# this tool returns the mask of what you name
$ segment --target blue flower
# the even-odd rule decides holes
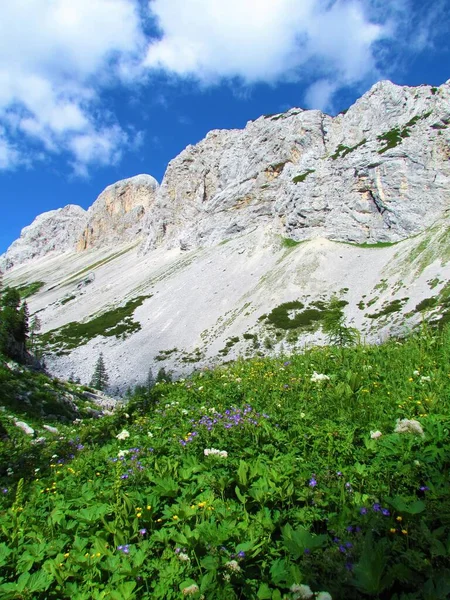
[[[317,484],[316,478],[312,477],[309,482],[309,486],[311,487],[315,487]]]

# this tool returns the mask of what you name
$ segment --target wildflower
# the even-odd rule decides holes
[[[302,585],[294,584],[290,587],[290,591],[294,594],[294,599],[297,600],[306,600],[313,597],[313,593],[311,589],[308,585],[300,584]]]
[[[332,600],[332,596],[327,592],[319,592],[316,597],[316,600]]]
[[[8,488],[2,488],[1,492],[4,494],[7,494],[8,492]]]
[[[381,505],[378,503],[374,503],[372,507],[374,512],[380,512],[381,510]]]
[[[313,488],[314,487],[317,485],[317,482],[315,478],[313,476],[310,480],[308,485]]]
[[[233,572],[240,572],[241,570],[241,568],[236,560],[232,560],[225,563],[225,568],[226,568]]]
[[[122,458],[123,457],[131,451],[129,450],[120,450],[118,454],[118,458]]]
[[[397,419],[397,423],[394,432],[397,433],[412,433],[420,435],[424,435],[424,432],[420,423],[416,420],[402,419],[403,420]]]
[[[229,456],[228,455],[227,451],[223,451],[213,448],[209,448],[211,449],[204,449],[204,455],[206,456],[213,455],[218,456],[223,458],[227,458]]]
[[[399,523],[400,522],[404,519],[400,516],[397,516],[396,519]]]
[[[121,545],[117,547],[117,549],[125,554],[129,554],[129,546],[128,544],[126,545]]]
[[[394,534],[396,533],[396,529],[394,528],[392,528],[388,531],[390,531],[390,533]]]
[[[139,532],[141,535],[145,535],[147,532],[148,531],[144,528],[143,528],[139,530]]]
[[[430,488],[427,486],[421,486],[420,485],[419,490],[423,492],[428,491],[429,491]]]
[[[195,584],[193,584],[184,588],[183,588],[182,592],[184,596],[193,595],[199,592],[199,587]]]
[[[152,438],[154,437],[152,432],[148,431],[150,432],[147,432],[147,436],[151,438]]]
[[[243,551],[239,551],[241,552],[238,552],[237,556],[242,559],[245,558],[245,552]]]
[[[176,515],[174,515],[173,518],[173,520],[179,520],[179,517]]]
[[[402,529],[401,532],[402,534],[407,535],[408,533],[409,532],[405,529]]]
[[[320,374],[315,371],[314,370],[313,374],[310,379],[311,382],[319,382],[326,381],[330,380],[330,377],[324,374]]]
[[[371,439],[377,439],[382,436],[382,432],[378,430],[376,431],[371,431],[370,434]]]
[[[183,562],[189,562],[190,560],[189,556],[185,553],[183,552],[179,552],[177,557],[178,557],[179,560]]]
[[[431,377],[429,376],[421,376],[420,380],[423,384],[425,382],[429,382],[431,381]]]
[[[119,440],[124,440],[130,437],[130,433],[126,430],[121,431],[116,437]]]
[[[390,516],[390,511],[388,509],[384,508],[385,509],[381,509],[383,510],[381,511],[384,516]]]

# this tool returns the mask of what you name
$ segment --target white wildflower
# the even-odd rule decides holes
[[[193,584],[185,588],[183,588],[182,592],[184,596],[193,595],[199,592],[199,587],[195,584]]]
[[[327,592],[319,592],[316,597],[316,600],[332,600],[332,596]]]
[[[301,600],[305,599],[306,600],[313,597],[313,593],[311,589],[308,585],[300,584],[302,585],[294,584],[290,587],[290,591],[294,594],[293,598],[296,600]]]
[[[185,409],[182,409],[181,412],[183,415],[187,415],[189,411]]]
[[[225,568],[233,572],[240,572],[241,570],[241,568],[236,560],[232,560],[225,563]]]
[[[148,437],[152,438],[154,437],[152,432],[149,431],[147,434]]]
[[[232,576],[228,573],[224,573],[223,575],[223,579],[228,582],[230,581],[231,577]]]
[[[183,562],[189,562],[190,560],[189,556],[185,553],[181,552],[177,555],[179,560]]]
[[[425,382],[429,382],[431,381],[431,377],[429,376],[421,376],[420,380],[422,384],[423,383]]]
[[[8,476],[12,476],[14,473],[14,471],[10,468],[7,469],[7,474]]]
[[[411,433],[420,435],[424,435],[423,429],[420,423],[416,420],[402,419],[403,420],[397,419],[397,423],[394,432],[397,433]]]
[[[131,451],[129,450],[121,450],[118,452],[118,456],[119,458],[123,457]]]
[[[196,389],[198,389],[198,391],[202,391],[204,388],[204,386],[200,386]]]
[[[228,455],[227,451],[215,449],[216,448],[211,448],[209,449],[204,449],[204,455],[207,456],[213,455],[218,456],[222,458],[226,458],[229,456]]]
[[[124,440],[130,437],[130,433],[126,430],[121,431],[116,437],[119,440]]]
[[[418,370],[414,370],[413,373],[414,376],[418,376],[420,375],[420,371]]]
[[[370,434],[371,439],[377,439],[381,437],[382,436],[382,432],[378,430],[376,431],[371,431]]]
[[[310,379],[311,382],[319,382],[326,381],[330,380],[330,377],[324,374],[320,374],[315,371],[314,370],[313,374]]]

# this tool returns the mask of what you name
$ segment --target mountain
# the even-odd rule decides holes
[[[347,322],[358,329],[365,340],[374,341],[412,329],[424,316],[431,320],[446,321],[449,300],[450,118],[450,81],[439,87],[401,87],[386,81],[378,83],[349,109],[333,118],[319,111],[292,110],[276,115],[267,115],[247,124],[244,130],[212,131],[196,146],[189,146],[169,164],[160,187],[150,175],[141,175],[109,186],[87,212],[75,206],[39,216],[0,259],[5,272],[5,282],[38,290],[29,299],[30,312],[38,314],[43,326],[39,342],[49,350],[48,365],[55,374],[66,377],[72,372],[84,382],[90,380],[99,352],[103,352],[113,388],[143,382],[150,367],[156,371],[161,365],[180,373],[237,356],[297,349],[325,339],[320,328],[334,294],[340,298]]]

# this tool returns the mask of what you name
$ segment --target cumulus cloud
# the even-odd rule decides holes
[[[119,144],[126,144],[130,135],[124,131],[117,133],[119,127],[112,115],[100,106],[100,92],[136,61],[144,40],[136,0],[16,0],[0,3],[0,123],[3,128],[0,155],[0,168],[10,168],[22,161],[23,155],[14,146],[16,141],[28,140],[32,144],[43,145],[48,152],[71,152],[75,166],[81,170],[89,164],[113,162]]]
[[[328,101],[332,93],[341,86],[360,81],[376,70],[375,45],[390,33],[389,24],[371,19],[361,0],[339,0],[333,3],[320,0],[202,0],[151,0],[150,7],[160,31],[160,37],[150,43],[144,63],[148,68],[164,70],[179,76],[194,77],[207,84],[223,79],[239,77],[246,83],[265,82],[274,83],[281,80],[323,79],[307,96],[313,100],[321,87],[321,97]]]

